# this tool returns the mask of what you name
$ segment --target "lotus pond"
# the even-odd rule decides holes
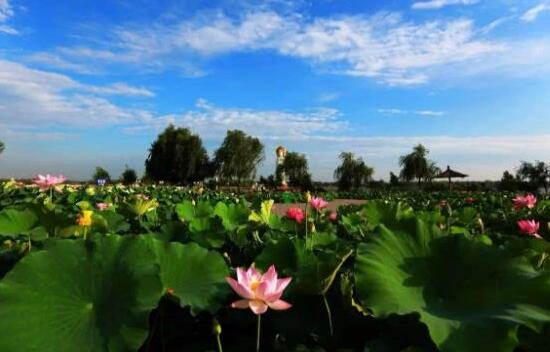
[[[0,187],[0,352],[54,351],[256,351],[473,351],[547,351],[550,344],[550,230],[550,201],[543,196],[530,200],[507,193],[380,193],[363,195],[369,201],[365,205],[341,207],[335,215],[326,211],[319,200],[310,201],[305,213],[294,210],[283,216],[273,214],[273,194],[256,193],[241,197],[225,193],[196,191],[175,187],[78,187],[69,185],[43,190],[6,181]],[[306,194],[277,195],[277,201],[308,202]],[[330,199],[339,195],[318,195]]]

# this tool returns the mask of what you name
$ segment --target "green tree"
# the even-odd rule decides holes
[[[372,176],[374,172],[374,169],[370,167],[364,162],[362,158],[355,158],[354,154],[350,152],[342,152],[339,156],[341,163],[334,172],[334,177],[337,181],[338,187],[341,190],[347,190],[356,189],[362,186],[367,182],[372,180]]]
[[[5,150],[5,146],[3,142],[1,140],[0,142],[0,154]]]
[[[309,173],[309,169],[308,162],[304,154],[300,154],[295,152],[288,152],[286,156],[283,164],[278,171],[276,175],[280,175],[280,171],[284,171],[288,178],[290,186],[299,187],[303,189],[311,189],[312,185],[311,174]],[[279,184],[281,180],[277,180]]]
[[[152,144],[149,150],[149,155],[145,163],[145,168],[146,174],[152,181],[164,181],[172,183],[182,183],[187,184],[201,180],[208,176],[209,164],[208,155],[199,136],[191,133],[189,129],[185,128],[177,128],[171,125],[162,132]]]
[[[543,187],[546,193],[548,190],[548,181],[550,177],[550,169],[548,165],[541,161],[537,161],[533,164],[525,161],[523,161],[517,171],[517,178],[522,181],[528,181],[532,186],[537,187]]]
[[[399,177],[392,172],[390,172],[390,178],[389,180],[390,186],[394,187],[399,185]]]
[[[217,172],[221,177],[232,181],[236,181],[239,192],[242,181],[246,179],[255,178],[257,166],[264,160],[264,147],[259,139],[246,135],[243,131],[237,130],[229,130],[221,146],[215,153],[215,157],[214,162]]]
[[[105,180],[109,182],[111,181],[111,178],[109,172],[105,169],[99,166],[98,165],[95,169],[95,171],[92,177],[93,181],[96,182],[101,179]]]
[[[510,191],[517,190],[519,185],[518,179],[512,175],[509,171],[505,170],[503,174],[499,184],[499,189],[501,190],[505,190]]]
[[[399,163],[402,168],[400,174],[401,178],[406,181],[410,181],[416,179],[419,186],[423,180],[431,180],[439,171],[435,163],[427,158],[429,151],[421,144],[419,144],[414,147],[412,152],[400,157]]]
[[[135,183],[137,180],[137,174],[134,169],[132,169],[127,166],[126,166],[120,178],[121,178],[121,182],[126,185],[130,185]]]

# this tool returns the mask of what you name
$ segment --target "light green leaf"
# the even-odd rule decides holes
[[[36,223],[38,218],[33,211],[27,209],[23,210],[11,209],[5,209],[0,212],[0,235],[6,236],[15,237],[33,228]]]

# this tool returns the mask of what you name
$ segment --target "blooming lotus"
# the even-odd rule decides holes
[[[79,217],[77,219],[78,226],[87,227],[91,226],[93,221],[92,220],[93,211],[89,210],[83,210]]]
[[[62,175],[60,175],[56,176],[47,174],[46,176],[40,175],[39,173],[33,181],[35,184],[39,186],[40,190],[45,190],[53,186],[55,186],[62,183],[66,181],[66,177]]]
[[[305,216],[303,211],[299,208],[294,207],[287,210],[286,215],[289,219],[291,219],[295,221],[299,224],[304,220]]]
[[[279,279],[275,267],[272,265],[265,274],[262,274],[252,266],[247,271],[243,268],[237,268],[237,280],[227,276],[226,280],[235,292],[244,299],[232,302],[231,307],[241,309],[245,309],[250,308],[255,315],[260,315],[266,312],[268,308],[276,310],[285,310],[291,308],[291,304],[280,299],[284,290],[293,278],[287,278]]]
[[[520,210],[524,208],[526,208],[531,209],[535,207],[537,202],[537,198],[532,194],[530,193],[525,196],[517,195],[513,200],[514,207],[516,210]]]
[[[101,211],[103,211],[111,207],[112,205],[111,203],[99,202],[101,203],[96,203],[96,208]]]
[[[539,222],[532,220],[521,220],[517,222],[519,229],[520,233],[528,235],[537,238],[542,239],[542,237],[538,233],[540,226]]]
[[[320,211],[328,206],[328,202],[322,198],[315,197],[311,199],[310,204],[312,208],[318,211]]]
[[[337,212],[333,211],[328,215],[328,219],[333,222],[337,221],[338,216]]]

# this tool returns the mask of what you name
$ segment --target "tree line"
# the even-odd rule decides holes
[[[259,139],[248,135],[241,130],[229,130],[220,146],[210,159],[200,137],[186,128],[169,125],[150,146],[148,156],[145,162],[145,174],[142,180],[187,185],[210,178],[216,177],[223,182],[241,187],[242,183],[256,178],[257,168],[265,158],[264,146]],[[413,181],[420,187],[425,183],[430,183],[441,171],[435,162],[428,157],[430,151],[421,144],[414,146],[411,152],[400,157],[399,162],[401,169],[398,176],[390,171],[389,185],[393,187]],[[543,189],[548,192],[550,185],[550,164],[540,161],[530,162],[522,161],[514,174],[506,170],[497,186],[502,190],[532,190]],[[358,189],[373,181],[374,168],[368,165],[366,161],[350,152],[342,152],[339,156],[340,164],[334,171],[334,178],[339,189],[346,191]],[[260,183],[274,187],[281,183],[280,175],[284,172],[287,176],[291,187],[306,189],[313,189],[313,184],[306,155],[291,151],[287,153],[284,163],[278,166],[276,172],[268,177],[260,177]],[[138,179],[136,171],[127,166],[118,180],[125,184],[134,184]],[[112,181],[108,171],[98,165],[92,177],[95,182],[99,180]],[[0,155],[5,149],[5,144],[0,140]]]
[[[256,176],[257,168],[265,158],[264,146],[259,139],[248,135],[241,130],[229,130],[219,148],[215,151],[212,159],[210,159],[200,137],[186,128],[169,125],[151,145],[145,164],[145,176],[152,181],[162,181],[170,183],[188,184],[217,176],[221,181],[240,187],[245,180],[253,180]],[[352,190],[360,188],[371,182],[375,170],[360,157],[356,157],[352,152],[342,152],[339,156],[340,164],[334,172],[334,178],[340,190]],[[283,172],[288,178],[289,186],[305,189],[311,189],[313,184],[307,159],[304,154],[291,151],[286,156],[283,165],[278,165],[274,174],[266,178],[261,177],[259,182],[274,187],[280,184]],[[422,182],[431,181],[440,171],[436,164],[428,158],[429,151],[420,144],[415,146],[412,152],[400,158],[401,172],[399,178],[393,182],[416,180],[419,186]]]

